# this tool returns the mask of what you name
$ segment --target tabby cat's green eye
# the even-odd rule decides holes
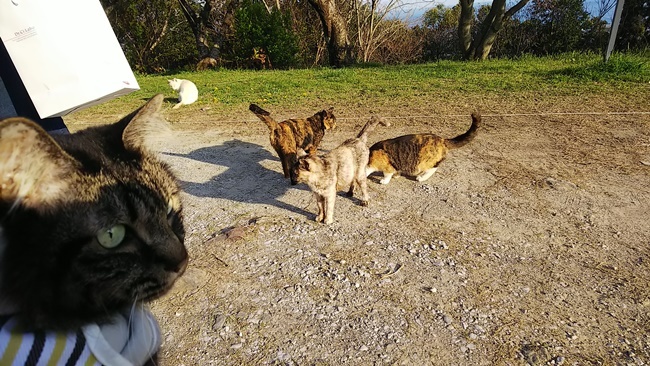
[[[109,249],[114,248],[121,244],[125,236],[126,230],[124,225],[119,224],[110,228],[101,230],[97,235],[97,239],[100,244],[104,247]]]

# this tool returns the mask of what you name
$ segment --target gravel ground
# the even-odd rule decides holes
[[[370,206],[364,207],[341,194],[337,198],[333,225],[315,223],[316,203],[306,185],[291,186],[282,176],[281,165],[269,143],[266,127],[244,112],[240,121],[216,121],[209,117],[185,120],[169,110],[178,137],[161,148],[164,158],[175,168],[184,189],[188,249],[192,258],[187,271],[170,294],[151,305],[163,328],[164,342],[160,357],[160,365],[595,365],[650,365],[650,119],[650,115],[546,115],[502,117],[486,113],[477,139],[459,150],[452,150],[436,174],[425,183],[398,176],[387,185],[378,184],[379,176],[370,176]],[[432,118],[392,118],[392,127],[378,127],[369,137],[369,143],[407,133],[433,132],[449,138],[466,131],[471,120],[467,112]],[[326,135],[320,149],[327,151],[355,134],[366,120],[353,118],[363,112],[350,108],[338,110],[339,128]],[[384,110],[384,118],[404,114],[403,110]]]

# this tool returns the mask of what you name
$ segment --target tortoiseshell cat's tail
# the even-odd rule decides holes
[[[270,116],[270,112],[267,111],[255,104],[250,104],[249,109],[251,111],[262,121],[268,126],[271,131],[272,131],[278,127],[278,123],[271,117]]]
[[[481,116],[479,112],[475,112],[471,114],[472,118],[472,123],[468,131],[454,138],[445,140],[446,146],[451,149],[461,147],[473,140],[477,133],[478,128],[481,124],[482,120]]]
[[[379,124],[380,124],[384,126],[390,126],[390,123],[385,121],[382,119],[376,116],[372,116],[370,120],[366,123],[362,129],[356,137],[361,139],[365,141],[367,141],[367,137],[370,132]]]

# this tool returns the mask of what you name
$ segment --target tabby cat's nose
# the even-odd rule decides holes
[[[166,267],[165,265],[165,270],[178,273],[179,276],[184,272],[187,266],[188,259],[189,257],[185,247],[182,247],[182,251],[178,254],[174,260],[168,261]]]
[[[189,257],[186,255],[185,259],[179,264],[174,272],[175,272],[180,276],[183,274],[187,266]]]

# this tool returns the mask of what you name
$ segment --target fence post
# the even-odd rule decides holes
[[[617,33],[619,26],[624,3],[624,0],[617,0],[615,11],[611,25],[610,30],[610,35],[608,44],[604,54],[604,62],[606,63],[610,57],[615,44]]]

